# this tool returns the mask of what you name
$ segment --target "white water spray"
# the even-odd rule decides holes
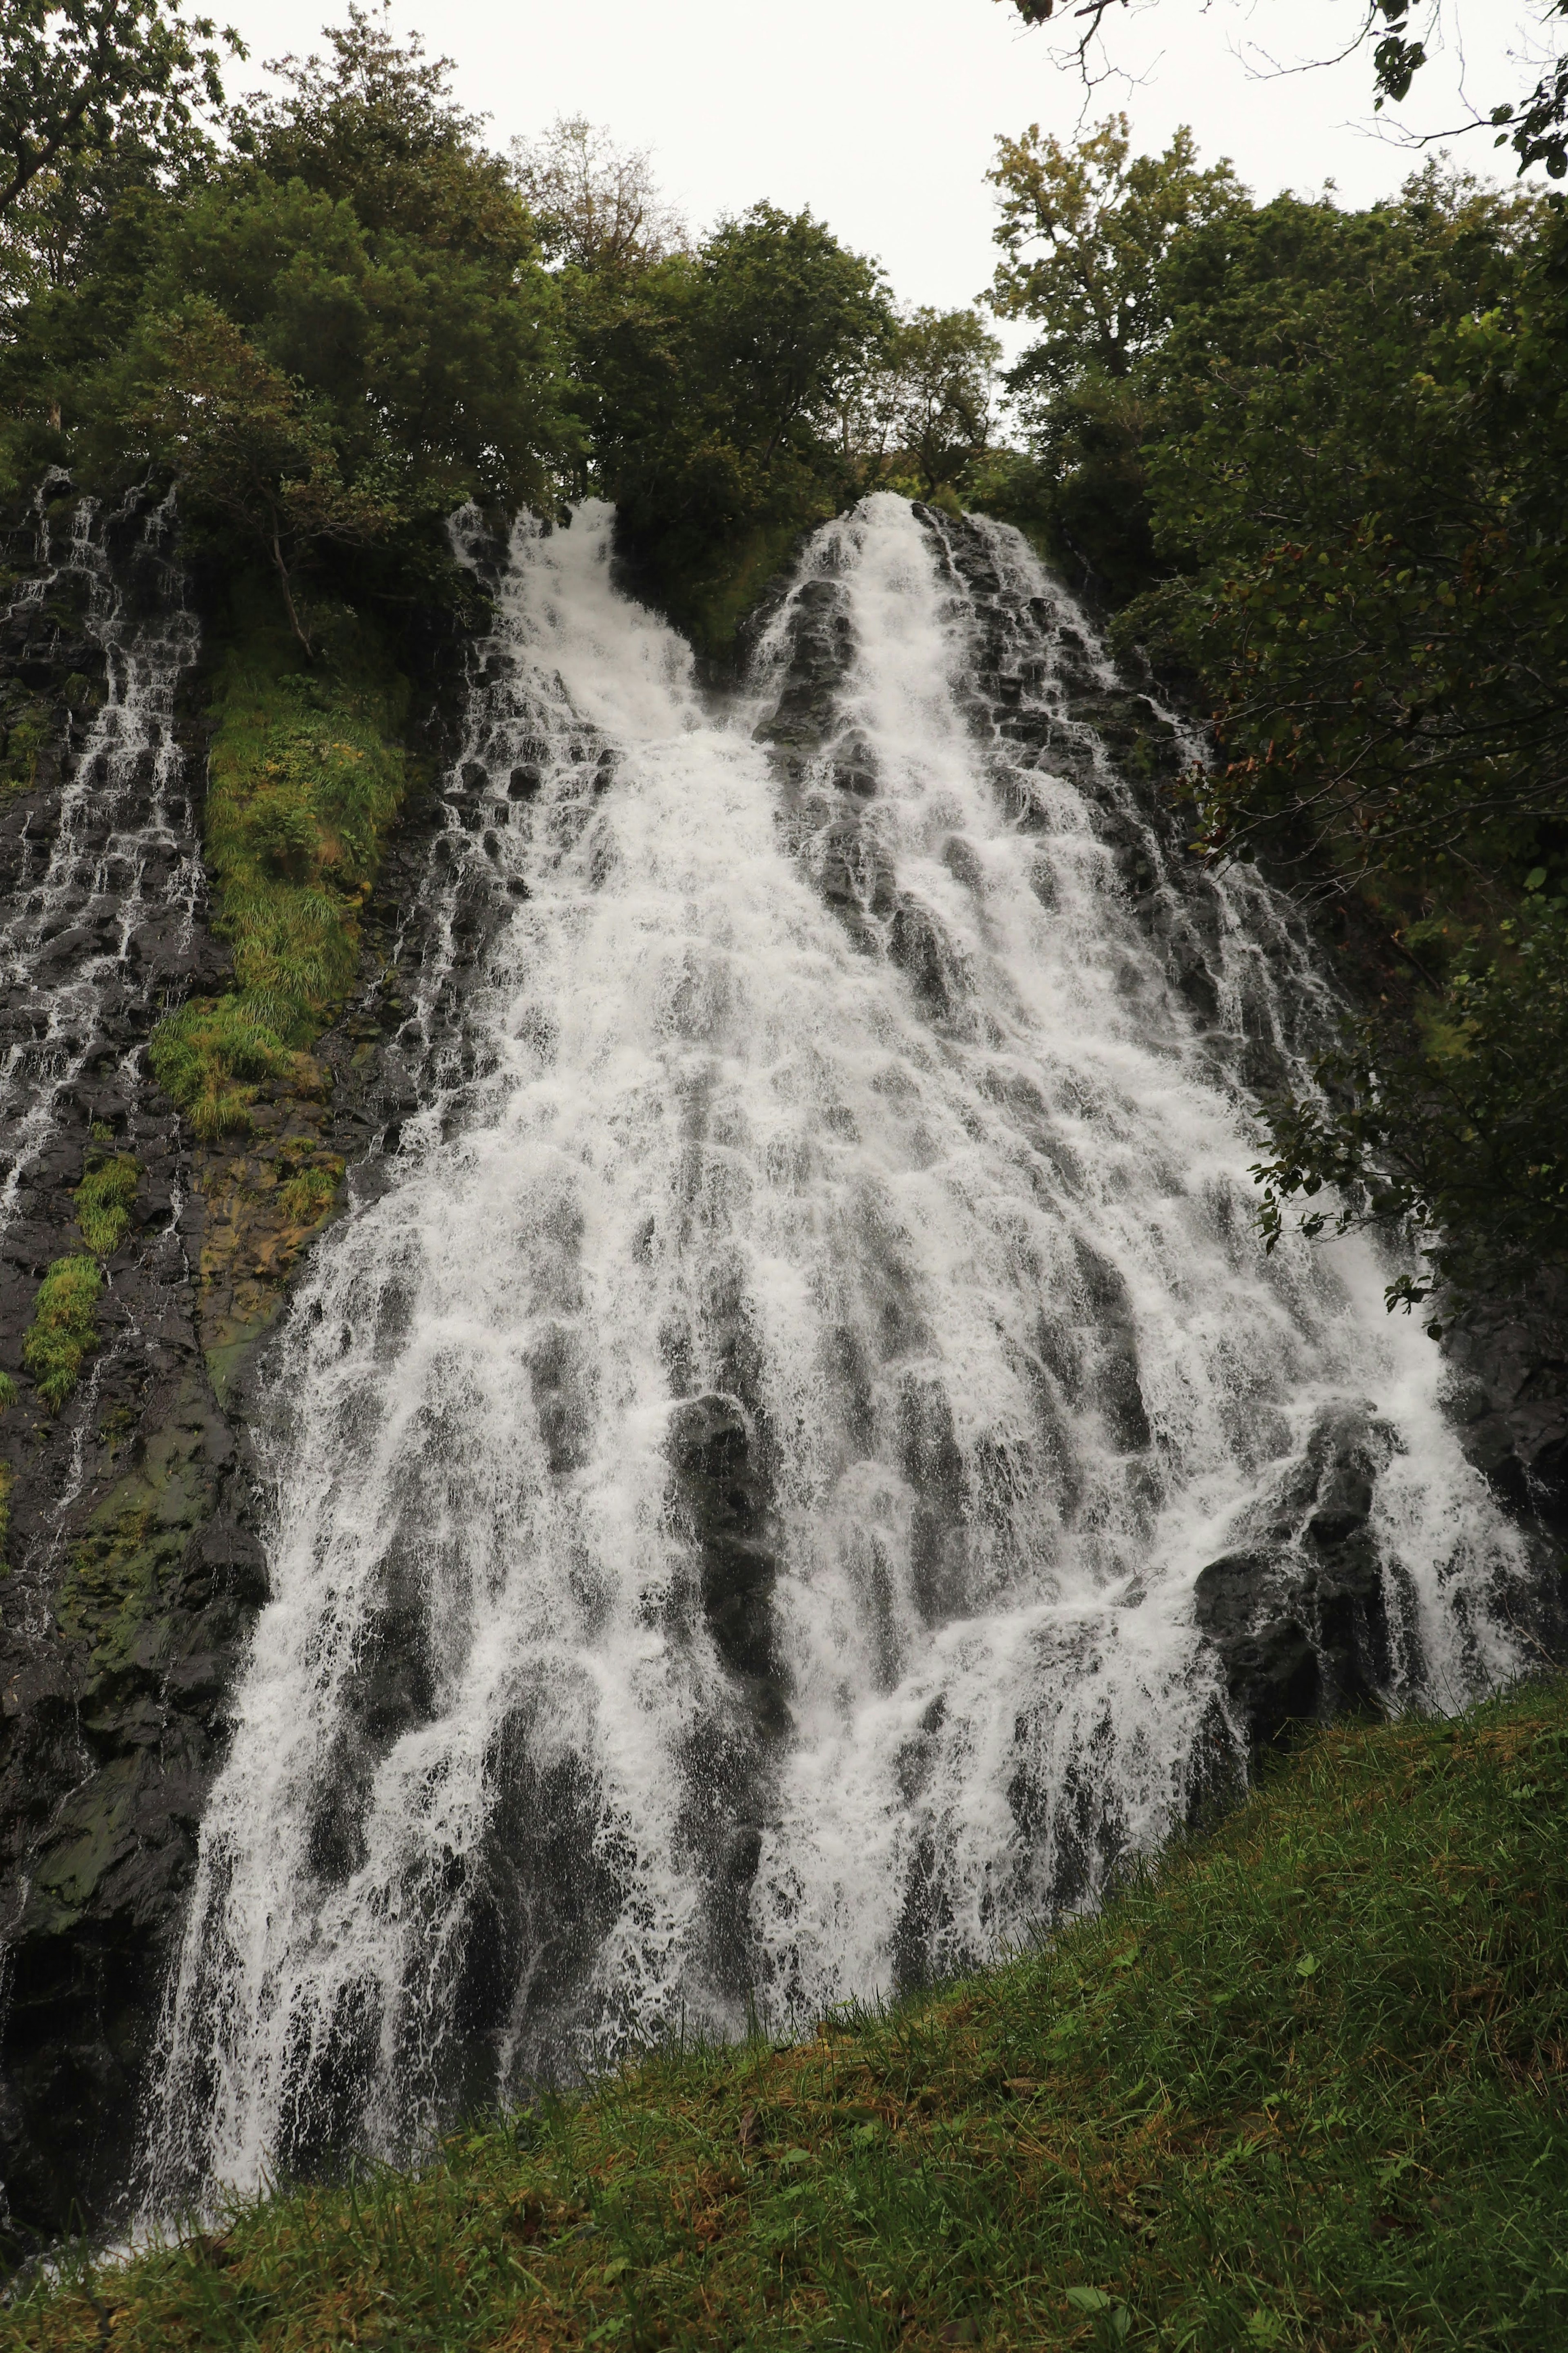
[[[1090,1900],[1119,1852],[1158,1841],[1237,1749],[1217,1672],[1193,1621],[1197,1571],[1277,1514],[1325,1426],[1373,1410],[1386,1461],[1372,1512],[1393,1631],[1392,1693],[1457,1701],[1507,1663],[1484,1605],[1512,1544],[1436,1412],[1436,1352],[1381,1304],[1382,1273],[1362,1244],[1261,1258],[1242,1082],[1258,1051],[1286,1056],[1320,984],[1283,909],[1255,877],[1183,889],[1068,691],[1098,665],[1079,617],[1002,528],[944,531],[886,496],[819,533],[760,651],[746,708],[711,716],[678,638],[610,585],[607,509],[585,508],[568,532],[517,531],[432,873],[428,956],[409,1039],[425,1087],[380,1189],[321,1245],[277,1355],[271,1589],[237,1695],[234,1747],[211,1799],[170,2011],[149,2168],[155,2205],[350,2147],[405,2153],[448,2111],[690,2021],[733,2029],[751,1998],[785,2017],[992,1954],[1056,1906]],[[488,926],[471,994],[453,1013],[449,958],[465,921]],[[1176,987],[1204,938],[1203,989]]]
[[[201,871],[173,706],[181,676],[197,654],[198,623],[184,603],[180,575],[165,550],[174,522],[173,493],[138,516],[139,493],[110,518],[92,499],[75,502],[65,548],[51,545],[46,494],[37,499],[39,571],[20,588],[16,607],[41,606],[64,574],[87,582],[86,632],[104,654],[105,691],[68,771],[52,828],[41,832],[37,852],[25,840],[21,871],[0,923],[0,1236],[18,1215],[20,1188],[58,1132],[62,1107],[80,1082],[117,1050],[111,1041],[118,1018],[144,1000],[144,967],[154,948],[188,944],[201,888]],[[132,560],[153,569],[160,591],[149,617],[131,617],[125,561],[117,568],[108,543],[112,526],[132,526]],[[134,1095],[140,1084],[139,1057],[132,1048],[120,1072],[121,1087]]]

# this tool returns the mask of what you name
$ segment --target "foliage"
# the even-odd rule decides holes
[[[78,1224],[89,1250],[100,1257],[110,1257],[120,1248],[127,1233],[141,1174],[139,1163],[132,1155],[89,1153],[82,1179],[74,1195]]]
[[[532,215],[546,259],[583,270],[620,272],[648,267],[688,247],[685,227],[658,194],[647,152],[619,148],[607,131],[581,116],[559,117],[548,133],[535,142],[514,140],[511,148],[517,187]]]
[[[299,1050],[309,1045],[347,998],[357,967],[359,915],[407,783],[406,759],[396,740],[405,713],[407,690],[371,629],[341,612],[323,614],[324,659],[309,673],[294,669],[288,640],[242,596],[235,615],[235,637],[215,681],[204,848],[217,902],[216,930],[233,945],[235,988],[227,997],[194,1001],[160,1024],[149,1050],[154,1075],[206,1142],[246,1128],[258,1085],[292,1075]]]
[[[1561,929],[1539,911],[1520,913],[1528,881],[1540,892],[1568,854],[1568,777],[1560,751],[1568,701],[1568,572],[1549,505],[1563,461],[1568,386],[1563,358],[1568,231],[1555,213],[1428,170],[1396,205],[1351,216],[1289,198],[1191,235],[1165,266],[1173,325],[1143,379],[1160,429],[1145,448],[1154,537],[1172,575],[1131,609],[1122,629],[1165,646],[1212,693],[1220,763],[1195,782],[1197,843],[1212,852],[1269,847],[1320,887],[1353,888],[1427,970],[1436,995],[1407,1036],[1364,1028],[1324,1061],[1328,1098],[1276,1109],[1274,1156],[1262,1166],[1272,1231],[1284,1199],[1344,1181],[1353,1220],[1408,1221],[1425,1233],[1431,1272],[1465,1293],[1568,1257],[1568,1195],[1552,1171],[1561,1084]],[[1426,1299],[1433,1284],[1398,1278],[1390,1304]]]
[[[261,1081],[286,1076],[292,1069],[293,1055],[256,1008],[241,996],[192,1000],[161,1021],[149,1045],[149,1061],[159,1086],[187,1115],[197,1136],[211,1145],[228,1133],[244,1132],[250,1124],[250,1109]]]
[[[1500,926],[1500,953],[1460,965],[1413,1051],[1392,1055],[1377,1024],[1363,1020],[1315,1066],[1321,1094],[1278,1103],[1271,1116],[1273,1156],[1253,1172],[1265,1186],[1263,1221],[1270,1250],[1283,1229],[1283,1202],[1336,1187],[1335,1208],[1308,1211],[1300,1221],[1309,1233],[1367,1225],[1415,1229],[1424,1237],[1425,1280],[1405,1273],[1391,1287],[1391,1303],[1415,1306],[1441,1289],[1460,1298],[1512,1286],[1568,1255],[1568,903],[1559,898]]]
[[[986,485],[995,510],[1037,522],[1120,612],[1113,635],[1198,687],[1211,713],[1215,760],[1189,779],[1193,846],[1205,856],[1268,855],[1311,897],[1355,897],[1427,991],[1417,1008],[1398,1001],[1324,1054],[1317,1085],[1271,1107],[1273,1152],[1258,1167],[1269,1238],[1298,1195],[1310,1231],[1366,1221],[1415,1230],[1427,1250],[1428,1275],[1392,1282],[1390,1305],[1521,1281],[1545,1259],[1568,1259],[1568,1200],[1555,1176],[1551,1131],[1562,1088],[1551,892],[1568,883],[1568,776],[1561,754],[1568,702],[1568,571],[1553,516],[1568,427],[1568,220],[1548,201],[1495,191],[1431,165],[1395,201],[1357,214],[1288,195],[1257,207],[1228,179],[1207,187],[1184,224],[1120,247],[1139,350],[1119,379],[1106,359],[1106,332],[1069,274],[1034,280],[1043,326],[1028,456]],[[1052,182],[1116,212],[1124,199],[1095,176],[1108,150],[1095,132],[1082,174],[1051,156]],[[1089,265],[1109,243],[1096,229],[1079,237]],[[1350,1188],[1331,1210],[1310,1203],[1336,1185]]]
[[[39,696],[30,695],[20,682],[9,680],[0,691],[0,799],[32,788],[37,780],[38,756],[49,744],[53,733],[48,707]]]
[[[1007,464],[991,474],[978,496],[992,511],[1037,533],[1047,552],[1102,596],[1120,602],[1159,574],[1151,534],[1142,446],[1150,417],[1137,369],[1170,327],[1170,309],[1160,267],[1179,235],[1197,225],[1222,222],[1245,208],[1245,195],[1228,162],[1200,170],[1191,132],[1181,128],[1161,157],[1131,156],[1127,119],[1110,117],[1071,149],[1034,125],[1018,139],[999,139],[997,164],[988,176],[1000,192],[1001,218],[994,234],[1006,257],[995,273],[990,301],[1000,316],[1030,318],[1045,330],[1005,376],[1030,448],[1027,464]]]
[[[1192,132],[1182,127],[1161,157],[1131,156],[1128,120],[1117,114],[1069,149],[1034,124],[1018,139],[999,138],[997,163],[986,177],[1000,190],[1000,220],[994,236],[1006,256],[995,272],[990,301],[1000,316],[1036,320],[1047,330],[1010,375],[1015,387],[1047,394],[1078,382],[1090,367],[1114,378],[1124,378],[1169,322],[1159,265],[1180,231],[1226,218],[1242,206],[1246,198],[1228,160],[1200,171]]]
[[[834,433],[843,396],[890,329],[892,315],[876,267],[848,251],[806,211],[794,216],[764,204],[720,227],[696,255],[677,254],[626,281],[620,273],[563,272],[575,325],[578,368],[599,481],[618,505],[628,547],[673,610],[699,629],[761,544],[782,553],[790,537],[834,512],[858,487],[858,469]]]
[[[47,1413],[57,1413],[73,1393],[87,1358],[100,1346],[95,1312],[103,1280],[95,1257],[76,1255],[57,1261],[50,1266],[37,1293],[33,1320],[24,1340],[24,1361],[34,1377],[37,1397]]]
[[[846,451],[859,460],[868,477],[926,498],[969,481],[988,447],[993,425],[992,384],[1000,345],[973,310],[939,311],[924,306],[894,321],[880,343],[868,349],[862,366],[842,395],[838,422]]]
[[[331,1165],[306,1166],[286,1179],[279,1189],[279,1208],[291,1223],[313,1226],[332,1205],[342,1172],[342,1163],[334,1159]]]
[[[1568,2148],[1560,2057],[1568,1975],[1568,1691],[1553,1681],[1458,1719],[1328,1731],[1213,1837],[1135,1874],[1099,1917],[1078,1920],[1002,1969],[884,2010],[833,2013],[810,2042],[668,2052],[591,2091],[457,2133],[417,2175],[369,2170],[350,2185],[287,2190],[125,2264],[39,2276],[0,2316],[6,2353],[83,2353],[109,2340],[132,2353],[245,2345],[284,2353],[326,2345],[524,2348],[595,2344],[1114,2347],[1117,2343],[1350,2353],[1362,2347],[1555,2348],[1568,2326],[1559,2179]]]
[[[333,581],[332,550],[354,551],[355,587],[405,597],[453,508],[470,497],[548,505],[574,435],[565,410],[555,289],[537,260],[533,227],[505,163],[477,145],[477,125],[446,97],[446,61],[427,61],[416,38],[402,47],[363,9],[351,8],[349,25],[330,34],[331,57],[287,62],[279,92],[232,113],[233,155],[191,176],[178,195],[151,181],[124,192],[69,280],[25,306],[0,364],[0,406],[9,407],[13,477],[58,462],[105,491],[159,469],[175,476],[184,512],[229,559],[261,549],[303,643],[299,573]]]
[[[1158,542],[1188,580],[1135,615],[1134,626],[1164,628],[1218,694],[1228,764],[1205,798],[1205,838],[1221,847],[1237,823],[1289,814],[1299,836],[1342,868],[1533,866],[1539,821],[1561,807],[1560,717],[1568,691],[1568,642],[1552,624],[1568,614],[1568,573],[1538,502],[1561,464],[1568,414],[1558,385],[1567,241],[1531,205],[1427,172],[1399,205],[1352,216],[1289,197],[1189,237],[1165,273],[1175,322],[1149,375],[1161,431],[1148,455]]]
[[[206,16],[183,21],[179,0],[9,0],[0,24],[0,220],[12,214],[41,175],[64,185],[121,144],[169,149],[181,146],[204,106],[216,110],[223,104],[216,26]]]
[[[308,659],[314,649],[295,595],[296,575],[310,555],[327,544],[368,547],[387,537],[400,521],[395,468],[390,460],[361,467],[357,479],[346,480],[323,404],[300,394],[294,381],[268,363],[215,304],[199,296],[146,336],[142,355],[148,379],[147,396],[122,421],[145,435],[148,459],[170,466],[188,507],[231,527],[227,535],[241,549],[258,547],[275,567],[291,628]]]
[[[7,1372],[0,1369],[0,1415],[4,1414],[10,1407],[17,1402],[18,1393],[14,1377]]]

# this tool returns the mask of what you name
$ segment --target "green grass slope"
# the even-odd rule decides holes
[[[1325,1733],[1209,1840],[1173,1852],[1106,1907],[1009,1966],[878,2014],[838,2017],[797,2048],[763,2044],[653,2058],[581,2099],[454,2136],[423,2174],[291,2191],[235,2213],[226,2228],[115,2271],[38,2287],[0,2319],[0,2348],[339,2348],[814,2347],[1543,2348],[1568,2347],[1568,1688],[1539,1684],[1457,1720]]]

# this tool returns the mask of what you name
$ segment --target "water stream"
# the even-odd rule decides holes
[[[0,1237],[19,1215],[21,1189],[52,1145],[76,1090],[99,1084],[112,1065],[116,1092],[133,1103],[142,1090],[141,1047],[149,964],[190,941],[203,882],[195,822],[174,721],[174,698],[182,676],[197,654],[199,630],[170,551],[174,524],[174,494],[153,505],[133,491],[112,514],[90,498],[74,501],[62,543],[57,544],[45,500],[52,480],[37,500],[37,569],[20,584],[16,607],[42,606],[64,573],[85,587],[84,634],[104,658],[103,697],[79,726],[58,798],[35,842],[26,839],[15,887],[0,906]]]
[[[1437,1411],[1437,1352],[1381,1303],[1384,1272],[1364,1243],[1259,1254],[1246,1089],[1299,1052],[1331,996],[1289,912],[1256,876],[1191,880],[1093,723],[1117,685],[1082,618],[1002,526],[944,523],[881,496],[819,533],[758,645],[745,696],[716,711],[678,637],[612,585],[607,508],[513,534],[434,855],[401,1047],[418,1103],[311,1265],[272,1366],[270,1591],[241,1681],[170,2001],[147,2167],[154,2206],[352,2147],[405,2154],[458,2102],[491,2100],[682,2026],[734,2031],[752,2005],[778,2022],[984,1957],[1098,1888],[1122,1852],[1155,1843],[1240,1757],[1240,1731],[1194,1614],[1198,1571],[1263,1527],[1298,1546],[1330,1429],[1376,1432],[1375,1540],[1390,1633],[1387,1694],[1456,1704],[1509,1663],[1488,1609],[1513,1544]]]

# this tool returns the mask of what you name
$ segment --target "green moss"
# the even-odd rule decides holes
[[[103,1258],[119,1250],[128,1230],[141,1172],[136,1157],[123,1154],[112,1156],[90,1155],[82,1180],[74,1196],[79,1226],[89,1250]]]
[[[1562,2025],[1568,2004],[1568,1684],[1553,1680],[1449,1722],[1340,1728],[1320,1736],[1216,1833],[1132,1877],[1105,1908],[998,1969],[879,2010],[845,2009],[800,2043],[668,2051],[574,2097],[458,2130],[416,2174],[376,2170],[237,2205],[221,2228],[78,2278],[40,2277],[0,2314],[0,2353],[190,2353],[233,2345],[284,2353],[342,2345],[542,2353],[576,2346],[929,2349],[1171,2348],[1171,2352],[1468,2353],[1483,2347],[1555,2353],[1568,2338],[1562,2187],[1568,2156]],[[59,1873],[91,1862],[85,1821]]]
[[[77,1256],[58,1261],[50,1267],[38,1291],[33,1321],[24,1341],[24,1360],[34,1377],[38,1396],[47,1412],[56,1413],[74,1391],[87,1358],[99,1345],[95,1311],[101,1286],[101,1273],[94,1257]]]
[[[339,1011],[355,982],[359,939],[358,919],[406,785],[406,756],[396,738],[405,714],[408,691],[368,627],[345,613],[316,618],[325,649],[318,670],[300,670],[297,647],[242,594],[235,609],[236,638],[216,678],[204,847],[217,904],[217,930],[233,944],[235,987],[222,997],[195,1001],[160,1025],[150,1049],[153,1072],[206,1141],[247,1127],[258,1087],[288,1076],[294,1050],[308,1047]]]

